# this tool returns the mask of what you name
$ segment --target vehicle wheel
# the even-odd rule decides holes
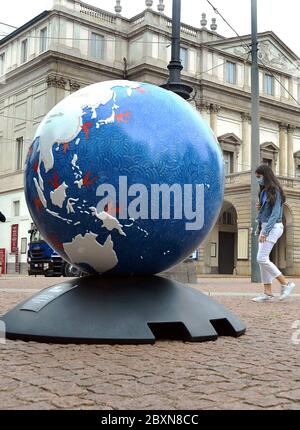
[[[81,272],[80,271],[80,270],[71,264],[70,263],[66,263],[64,271],[64,275],[67,277],[79,277]]]
[[[44,274],[45,277],[53,277],[54,275],[53,276],[53,271],[48,269],[48,270],[45,271]]]

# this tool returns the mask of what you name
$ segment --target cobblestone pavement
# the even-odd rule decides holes
[[[7,340],[5,344],[0,344],[0,409],[203,409],[300,409],[300,322],[297,330],[291,326],[300,320],[300,279],[295,280],[297,287],[294,295],[285,302],[261,303],[252,303],[249,297],[260,290],[260,285],[250,283],[249,278],[206,278],[200,277],[197,287],[210,294],[244,321],[247,326],[247,333],[240,338],[220,337],[215,342],[187,343],[172,341],[159,341],[152,345],[114,345],[59,345]],[[2,278],[0,280],[0,315],[31,295],[33,291],[58,282],[57,278]]]

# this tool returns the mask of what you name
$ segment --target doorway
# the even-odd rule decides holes
[[[219,274],[233,274],[234,266],[234,255],[235,237],[235,233],[221,231],[219,234],[219,248],[218,252],[219,270]]]

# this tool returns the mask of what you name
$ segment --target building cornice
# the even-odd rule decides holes
[[[165,80],[168,78],[169,74],[167,69],[163,69],[162,67],[156,66],[152,64],[144,63],[142,63],[135,66],[133,66],[127,69],[128,78],[129,80],[133,78],[136,74],[145,73],[155,74],[155,77],[157,77],[161,78]]]
[[[252,62],[250,58],[252,58],[250,54],[248,59],[247,59],[241,56],[207,45],[205,42],[200,45],[201,48],[206,49],[219,54],[223,56],[223,57],[227,57],[239,62],[244,63],[250,66],[251,66]],[[295,75],[291,74],[293,73],[288,73],[283,70],[275,69],[277,68],[272,67],[272,65],[267,65],[259,64],[259,69],[265,71],[271,71],[278,75],[280,75],[284,76],[288,78]]]
[[[263,39],[267,37],[269,37],[273,39],[280,45],[282,49],[288,52],[295,60],[299,60],[299,58],[282,40],[272,31],[268,31],[264,32],[258,33],[258,43]],[[242,41],[247,41],[251,44],[251,34],[247,34],[249,35],[244,35],[237,37],[236,36],[222,40],[218,40],[207,42],[207,44],[216,45],[231,43],[231,42],[238,41],[240,46]]]
[[[89,70],[93,70],[97,71],[101,70],[104,74],[109,73],[107,74],[113,75],[112,78],[123,79],[123,71],[104,63],[97,63],[93,61],[72,55],[70,55],[64,52],[48,50],[42,54],[27,62],[13,70],[7,72],[6,77],[6,86],[13,80],[18,79],[21,75],[24,79],[24,75],[27,73],[30,79],[30,72],[33,68],[37,67],[41,69],[46,65],[54,61],[61,61],[65,64],[66,63],[76,64],[81,67],[84,66],[89,68]],[[1,91],[1,97],[5,94],[3,90],[3,94]],[[49,72],[53,72],[51,69]]]
[[[233,98],[238,99],[243,103],[247,103],[244,107],[245,110],[249,110],[251,106],[251,93],[238,89],[219,84],[213,81],[201,80],[200,83],[200,88],[204,98],[208,99],[213,103],[218,103],[225,108],[237,112],[241,112],[241,104],[240,106],[235,103]],[[276,99],[272,100],[264,96],[260,96],[261,110],[261,118],[278,122],[282,121],[282,114],[287,117],[291,116],[289,121],[297,127],[300,127],[300,108],[296,106],[281,102]],[[263,112],[263,108],[269,108],[277,114],[271,116]],[[213,93],[209,95],[204,90],[209,90]],[[223,96],[221,102],[219,95]],[[233,101],[233,103],[229,103],[229,101]]]
[[[251,188],[250,183],[237,183],[239,182],[232,184],[225,184],[225,189],[224,196],[226,200],[226,195],[235,196],[235,195],[239,197],[240,199],[240,193],[250,193]],[[299,199],[300,193],[300,185],[299,183],[299,188],[295,189],[287,186],[283,183],[283,188],[287,197],[292,198]],[[290,178],[286,178],[286,180],[292,179]],[[249,209],[250,211],[250,206]]]
[[[250,193],[250,189],[251,189],[250,183],[241,183],[237,182],[237,183],[230,184],[232,183],[225,183],[225,196],[226,198],[226,193],[233,195],[237,194],[237,195],[242,192]]]

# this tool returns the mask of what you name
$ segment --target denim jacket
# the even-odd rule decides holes
[[[267,224],[262,231],[262,235],[268,236],[273,227],[274,227],[275,223],[282,222],[283,208],[281,196],[279,190],[276,190],[276,198],[274,206],[272,206],[268,199],[265,202],[260,209],[257,216],[256,220],[260,223],[267,223]]]

